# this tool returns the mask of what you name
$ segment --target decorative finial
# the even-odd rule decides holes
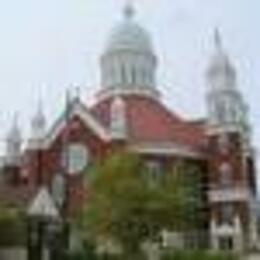
[[[218,50],[222,50],[222,41],[220,33],[218,28],[215,28],[214,34],[214,38],[215,46]]]
[[[38,102],[38,110],[36,116],[36,117],[38,121],[38,124],[42,127],[40,128],[45,128],[46,122],[46,118],[44,112],[43,102],[42,98],[39,97]]]
[[[75,98],[76,100],[80,100],[81,90],[80,86],[78,85],[77,84],[74,88]]]
[[[124,9],[124,14],[127,19],[131,19],[135,14],[135,10],[133,6],[132,1],[129,0]]]
[[[13,128],[18,128],[19,114],[16,110],[13,116]]]
[[[66,88],[65,95],[65,103],[66,107],[70,105],[72,101],[71,89],[70,88]]]
[[[37,108],[38,115],[39,113],[40,115],[43,111],[43,107],[42,98],[40,97],[38,97]]]
[[[11,139],[16,138],[16,139],[20,139],[20,134],[19,121],[18,123],[19,117],[19,113],[17,112],[15,112],[13,116],[13,121],[10,129],[9,136]]]

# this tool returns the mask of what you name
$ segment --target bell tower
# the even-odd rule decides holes
[[[237,87],[237,82],[236,71],[224,49],[219,31],[217,29],[214,36],[215,48],[206,73],[207,82],[208,126],[208,134],[209,142],[208,149],[209,167],[208,167],[210,183],[209,188],[209,200],[211,216],[210,227],[210,231],[212,247],[216,249],[231,249],[239,250],[252,244],[252,239],[253,235],[250,228],[254,218],[254,210],[252,209],[255,201],[255,178],[253,169],[248,166],[248,155],[251,159],[252,154],[246,152],[250,149],[250,128],[248,120],[248,108],[243,97]]]

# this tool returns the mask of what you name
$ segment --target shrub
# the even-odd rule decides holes
[[[5,211],[1,210],[0,217],[0,234],[1,232],[0,241],[0,246],[16,246],[25,245],[27,237],[27,226],[25,218],[23,214],[23,213],[16,209],[5,209]]]

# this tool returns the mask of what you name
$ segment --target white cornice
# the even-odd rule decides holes
[[[96,97],[97,101],[98,102],[99,102],[110,97],[118,96],[122,96],[135,95],[147,97],[157,100],[161,97],[161,93],[157,90],[156,89],[148,88],[129,87],[129,88],[122,89],[124,88],[113,88],[103,89],[97,93]]]
[[[224,188],[210,190],[208,194],[209,200],[212,203],[224,202],[245,201],[249,201],[252,199],[252,195],[250,191],[247,187],[230,187],[232,188],[228,188],[224,189]]]
[[[140,144],[130,145],[129,150],[135,152],[142,154],[159,155],[168,155],[170,156],[175,155],[187,157],[200,159],[204,157],[203,153],[198,151],[193,150],[192,148],[184,145],[182,145],[171,143],[157,143],[155,144],[149,143],[145,144]]]
[[[219,226],[218,226],[213,230],[211,230],[212,234],[219,236],[232,236],[237,233],[237,231],[234,225],[224,224]]]
[[[225,133],[241,133],[241,128],[238,124],[234,124],[218,125],[217,124],[215,125],[209,124],[206,133],[208,136],[217,135]]]

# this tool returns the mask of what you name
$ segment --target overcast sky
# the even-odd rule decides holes
[[[49,124],[62,110],[65,89],[71,85],[79,85],[81,89],[81,95],[85,102],[89,103],[93,94],[99,87],[99,56],[103,49],[110,30],[122,17],[122,8],[126,1],[120,0],[0,0],[0,121],[1,125],[0,134],[2,141],[11,122],[12,115],[18,110],[20,117],[20,123],[24,133],[28,133],[29,121],[37,105],[39,95],[42,98]],[[206,88],[204,73],[208,61],[213,49],[213,33],[214,27],[218,26],[223,38],[224,45],[237,69],[239,86],[250,106],[251,112],[251,121],[254,128],[254,143],[260,149],[260,90],[259,86],[260,58],[259,48],[260,44],[260,0],[135,0],[135,4],[137,11],[136,19],[151,33],[160,62],[158,77],[158,87],[164,94],[166,103],[174,110],[181,113],[186,117],[200,117],[205,115],[205,104],[204,95]]]

